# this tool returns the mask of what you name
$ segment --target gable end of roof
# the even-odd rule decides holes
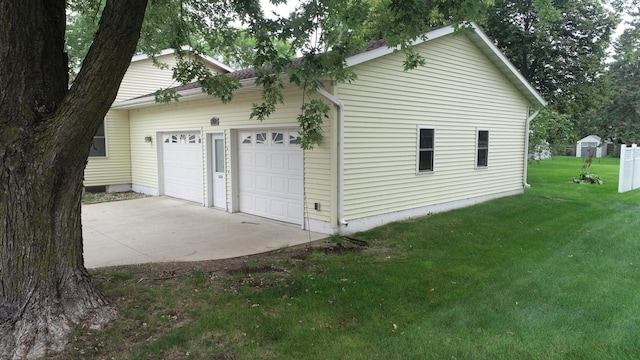
[[[527,99],[530,103],[536,107],[543,107],[548,104],[543,98],[518,70],[492,42],[476,23],[470,23],[471,29],[465,34],[483,54],[489,58],[504,76],[506,76],[512,83]],[[374,42],[378,47],[368,46],[366,50],[347,58],[347,66],[353,66],[390,54],[399,49],[399,47],[392,48],[385,46],[386,43],[379,44]],[[413,43],[413,46],[455,33],[455,27],[450,25],[427,32],[423,38],[416,39]]]

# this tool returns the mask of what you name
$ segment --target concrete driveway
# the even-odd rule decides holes
[[[328,237],[324,234],[314,233],[303,230],[297,225],[288,224],[240,213],[231,213],[204,207],[194,203],[166,197],[150,197],[138,199],[86,205],[82,205],[82,217],[85,266],[89,268],[155,262],[192,261],[219,259],[250,255],[317,240]]]

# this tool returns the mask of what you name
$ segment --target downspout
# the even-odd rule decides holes
[[[532,186],[527,183],[528,169],[528,161],[529,153],[528,149],[529,145],[530,122],[539,114],[541,108],[536,108],[533,114],[532,114],[526,119],[525,134],[524,164],[523,173],[523,184],[524,188],[529,188]]]
[[[348,222],[345,221],[344,216],[344,104],[336,97],[323,89],[318,89],[318,93],[337,106],[337,128],[338,148],[337,161],[338,165],[337,180],[337,208],[338,224],[340,227],[344,227],[348,226]]]

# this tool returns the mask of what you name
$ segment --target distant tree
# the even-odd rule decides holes
[[[256,39],[250,36],[247,31],[243,29],[239,29],[235,41],[235,46],[227,48],[221,50],[211,49],[208,51],[210,55],[221,57],[221,60],[226,64],[236,69],[243,69],[251,67],[255,60],[256,52]],[[291,45],[287,42],[274,40],[274,45],[275,49],[280,56],[292,58],[296,56],[291,50]]]
[[[200,49],[204,48],[206,43],[204,36],[213,32],[207,30],[208,26],[200,28],[198,24],[202,25],[203,21],[194,17],[187,21],[181,14],[186,14],[182,10],[184,3],[180,0],[155,0],[150,2],[146,9],[145,17],[136,49],[137,54],[143,52],[152,55],[156,54],[165,49],[179,48],[186,45],[198,44]],[[78,71],[92,43],[100,21],[102,12],[106,4],[106,0],[81,0],[79,1],[70,1],[66,10],[67,14],[65,41],[65,49],[68,55],[70,69],[72,76]],[[225,29],[226,33],[233,33],[233,29]],[[231,34],[227,36],[236,38]]]
[[[529,146],[529,154],[533,156],[540,156],[547,151],[552,155],[563,154],[564,146],[575,141],[574,128],[574,124],[568,116],[546,108],[541,110],[537,117],[532,120],[530,125]]]
[[[577,122],[602,101],[599,90],[599,79],[605,68],[606,51],[609,46],[612,33],[619,21],[616,13],[606,7],[602,0],[496,0],[488,13],[485,24],[488,35],[495,40],[498,46],[519,70],[550,103],[551,107],[560,113],[567,114]]]
[[[599,126],[604,136],[625,143],[637,143],[640,139],[640,22],[636,14],[636,20],[631,23],[631,27],[626,29],[614,45],[614,61],[610,66],[608,73],[611,83],[611,100],[609,104],[605,105],[599,115]]]

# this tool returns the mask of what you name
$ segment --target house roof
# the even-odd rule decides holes
[[[579,140],[578,143],[585,142],[596,142],[600,143],[601,142],[601,138],[599,136],[595,135],[589,135]]]
[[[470,23],[471,30],[464,33],[472,42],[523,95],[534,107],[542,107],[548,105],[544,99],[497,47],[493,43],[477,24]],[[399,47],[388,47],[385,39],[369,42],[365,48],[346,59],[347,66],[353,66],[390,54],[399,49]],[[438,28],[425,33],[423,38],[416,39],[412,45],[416,45],[455,33],[455,28],[451,25]],[[156,101],[152,93],[144,96],[119,103],[116,108],[128,108],[137,107],[148,102]],[[197,82],[173,88],[183,96],[197,96],[201,85]],[[256,69],[243,69],[227,73],[227,75],[235,77],[244,82],[255,78],[257,74]]]

